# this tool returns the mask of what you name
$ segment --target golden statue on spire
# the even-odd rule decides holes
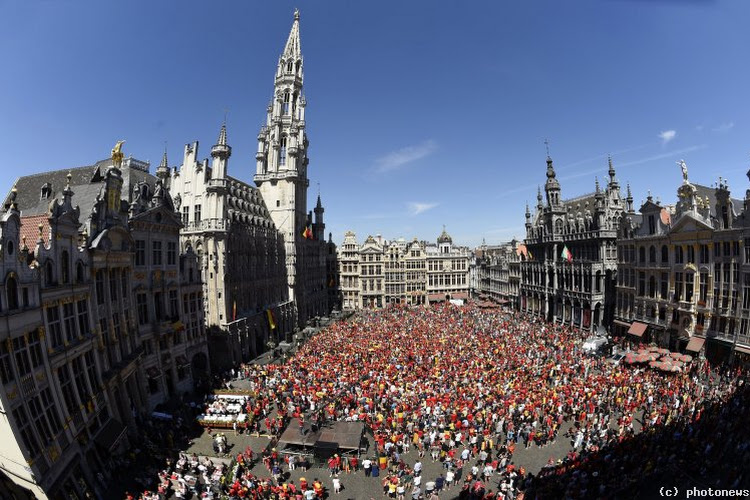
[[[123,144],[127,141],[123,140],[119,140],[116,144],[112,150],[111,154],[111,158],[114,166],[120,168],[121,166],[124,155],[121,150]]]

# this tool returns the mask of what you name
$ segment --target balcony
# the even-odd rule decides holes
[[[210,192],[222,191],[226,191],[228,187],[228,181],[225,179],[209,179],[207,183],[207,191]]]
[[[183,231],[185,233],[189,233],[211,231],[230,231],[230,221],[225,219],[214,218],[212,219],[206,219],[199,221],[195,221],[185,224]]]

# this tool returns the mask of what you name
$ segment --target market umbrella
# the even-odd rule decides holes
[[[654,351],[660,354],[668,354],[670,353],[669,349],[663,348],[659,348]]]

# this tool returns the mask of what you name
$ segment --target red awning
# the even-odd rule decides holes
[[[694,336],[689,339],[686,349],[687,351],[696,352],[696,353],[700,351],[704,344],[706,339],[701,337]]]
[[[458,299],[467,300],[468,298],[468,294],[463,292],[460,292],[452,294],[452,299]]]
[[[638,337],[641,337],[647,329],[648,325],[643,323],[637,322],[633,322],[628,331],[628,333]]]
[[[442,294],[429,294],[428,296],[428,300],[431,301],[435,302],[436,301],[443,301],[445,300],[445,296]]]

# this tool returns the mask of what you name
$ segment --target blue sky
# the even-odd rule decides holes
[[[256,137],[271,95],[275,68],[289,31],[294,7],[301,9],[301,42],[304,57],[312,203],[319,183],[328,227],[339,244],[348,228],[356,231],[360,242],[369,234],[434,240],[444,223],[456,242],[472,246],[523,237],[524,203],[535,204],[536,186],[545,182],[545,138],[549,139],[564,199],[593,191],[595,176],[606,177],[606,155],[611,152],[621,185],[630,182],[637,205],[650,191],[664,202],[673,202],[681,176],[677,161],[684,157],[693,181],[711,185],[722,175],[738,199],[750,185],[744,174],[750,166],[750,107],[748,103],[750,2],[710,0],[472,1],[272,1],[156,1],[103,2],[59,0],[38,2],[0,2],[0,150],[3,154],[0,191],[6,193],[17,175],[88,164],[106,157],[117,139],[126,139],[125,153],[158,164],[166,141],[171,166],[181,162],[183,144],[199,139],[202,156],[207,156],[228,108],[228,133],[233,152],[228,172],[251,183],[255,167]]]

